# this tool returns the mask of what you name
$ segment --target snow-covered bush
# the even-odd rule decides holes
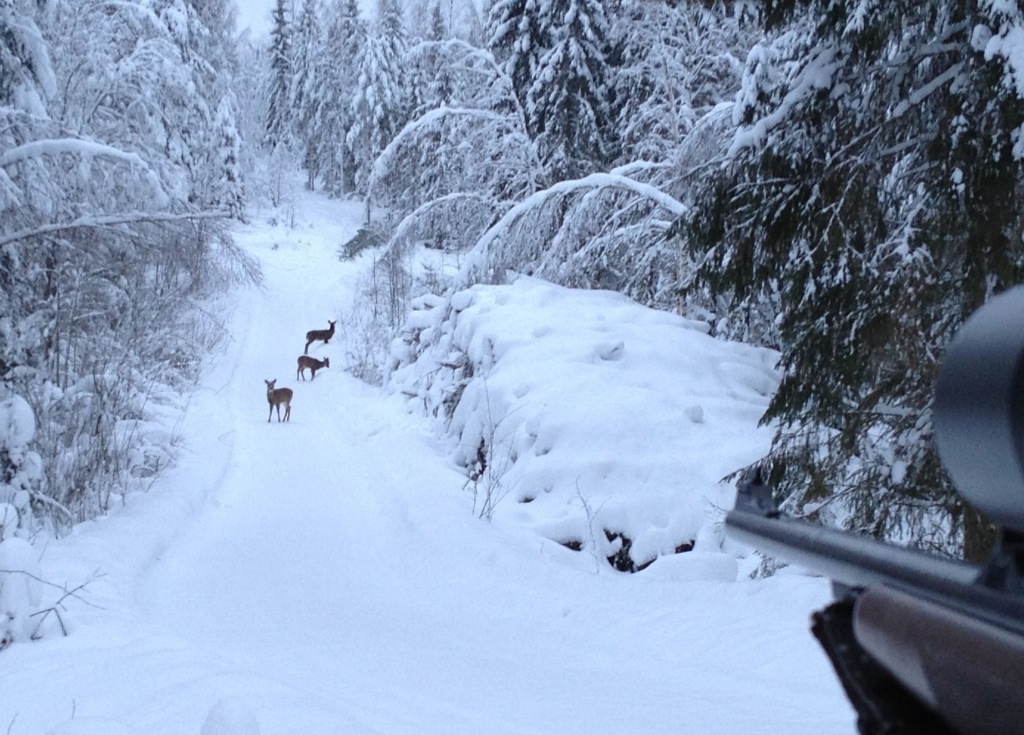
[[[35,634],[36,623],[32,617],[37,611],[42,598],[42,584],[37,552],[28,541],[20,538],[8,538],[0,541],[0,650],[17,641],[30,640]]]
[[[0,541],[16,536],[29,537],[33,529],[33,519],[29,506],[30,495],[38,490],[42,477],[42,461],[38,454],[30,449],[36,433],[36,421],[28,402],[19,395],[13,394],[0,401]]]

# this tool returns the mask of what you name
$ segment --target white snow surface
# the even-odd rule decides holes
[[[855,716],[808,629],[810,613],[830,599],[828,581],[792,571],[762,581],[746,578],[753,560],[745,549],[714,542],[715,505],[731,495],[711,474],[766,449],[770,435],[756,423],[767,398],[763,351],[713,341],[670,315],[656,314],[609,294],[578,293],[532,281],[517,287],[476,288],[476,299],[495,316],[476,319],[493,331],[504,321],[509,328],[495,364],[495,389],[508,385],[533,422],[557,418],[557,446],[576,450],[540,454],[555,488],[575,483],[580,458],[601,464],[596,475],[623,479],[621,493],[605,482],[601,501],[624,519],[671,519],[674,492],[686,518],[699,511],[705,539],[694,552],[676,554],[649,540],[658,562],[635,575],[616,572],[591,551],[571,551],[545,535],[569,502],[527,503],[511,492],[490,523],[477,517],[455,442],[410,408],[408,396],[371,387],[347,374],[344,335],[309,350],[332,361],[312,382],[294,380],[305,333],[343,315],[365,261],[340,262],[337,248],[356,231],[362,206],[307,196],[299,202],[294,229],[259,221],[238,229],[237,239],[262,261],[266,287],[238,293],[225,350],[211,357],[205,378],[178,427],[184,445],[178,463],[147,492],[128,497],[121,508],[36,551],[34,577],[83,592],[61,605],[65,636],[51,614],[38,641],[19,640],[0,652],[0,726],[11,735],[255,735],[482,735],[852,733]],[[265,378],[295,390],[290,423],[266,422]],[[574,360],[584,371],[590,402],[550,389]],[[689,354],[665,368],[667,334],[684,333]],[[563,333],[553,315],[574,309],[588,314]],[[40,583],[18,595],[42,595],[44,608],[62,592]],[[654,433],[676,432],[671,442],[638,442],[648,419]],[[525,484],[538,469],[528,463],[518,469]]]

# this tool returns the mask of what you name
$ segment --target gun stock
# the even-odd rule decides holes
[[[924,704],[957,732],[978,735],[1004,735],[1021,732],[1024,727],[1024,700],[1021,689],[1024,684],[1024,638],[971,616],[882,585],[867,589],[857,597],[853,610],[853,630],[859,644]]]

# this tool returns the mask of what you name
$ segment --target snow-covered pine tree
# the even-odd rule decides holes
[[[1009,4],[952,0],[895,0],[867,5],[859,0],[778,0],[764,4],[768,40],[752,49],[734,115],[738,126],[728,166],[716,172],[681,229],[702,259],[700,284],[735,296],[737,311],[759,307],[771,293],[779,297],[783,380],[763,420],[778,427],[767,465],[790,510],[882,536],[978,558],[987,551],[986,525],[956,495],[941,470],[931,440],[930,406],[933,382],[946,345],[962,320],[993,293],[1024,278],[1021,132],[1024,128],[1024,92],[1009,38],[1022,27],[1019,9]]]
[[[292,70],[291,65],[291,48],[292,30],[286,7],[286,0],[276,0],[272,18],[271,41],[270,51],[272,76],[269,81],[267,121],[264,142],[271,150],[289,141],[292,120],[291,101]]]
[[[376,24],[366,43],[359,61],[355,93],[350,104],[352,123],[347,135],[347,141],[355,157],[357,190],[365,195],[374,161],[407,121],[407,106],[404,61],[406,42],[401,19],[401,12],[395,0],[379,0]]]
[[[230,97],[226,95],[221,101],[218,107],[215,120],[215,129],[218,133],[217,160],[219,167],[212,194],[212,204],[227,211],[232,218],[240,220],[244,219],[244,205],[245,201],[241,167],[239,161],[241,142],[235,121],[234,105]]]
[[[309,121],[309,134],[319,141],[318,151],[320,158],[318,165],[324,190],[328,195],[337,197],[354,190],[355,165],[353,155],[346,138],[351,125],[350,102],[356,91],[357,65],[367,38],[367,24],[360,18],[356,0],[333,0],[327,8],[324,36],[320,53],[322,66],[310,93],[312,109],[316,112]]]
[[[552,45],[541,58],[527,94],[527,109],[531,128],[536,136],[539,154],[553,181],[575,179],[606,167],[616,156],[610,92],[611,71],[608,57],[610,29],[603,5],[599,0],[540,0],[538,11],[542,37],[551,39]]]

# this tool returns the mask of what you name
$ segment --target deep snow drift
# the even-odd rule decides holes
[[[527,281],[506,288],[475,288],[449,311],[439,300],[417,315],[419,336],[439,351],[398,349],[404,365],[385,394],[344,372],[351,351],[342,333],[309,353],[331,361],[312,381],[295,380],[296,360],[308,329],[323,328],[350,308],[364,261],[339,262],[337,248],[355,232],[361,207],[309,197],[300,202],[294,229],[259,223],[239,229],[238,238],[264,265],[266,287],[231,296],[230,341],[211,363],[178,428],[184,445],[178,464],[147,493],[128,498],[123,508],[40,550],[39,575],[64,586],[86,583],[83,599],[67,601],[68,637],[53,628],[42,641],[16,643],[0,653],[0,725],[11,735],[115,733],[146,735],[320,734],[473,735],[748,733],[850,733],[853,714],[808,629],[809,613],[828,599],[828,582],[792,572],[753,582],[743,550],[720,544],[715,525],[732,491],[717,478],[763,451],[769,435],[755,425],[774,381],[766,352],[710,340],[695,326],[606,294],[578,293]],[[509,460],[490,522],[483,518],[463,461],[496,426],[509,430],[495,455]],[[475,380],[463,381],[465,403],[451,426],[417,413],[452,385],[440,351],[475,360]],[[613,570],[604,557],[619,547],[602,532],[611,528],[630,536],[634,561],[655,562],[634,575]],[[290,423],[267,422],[264,379],[294,389]],[[698,549],[674,553],[692,538]],[[44,586],[44,605],[58,593]]]

